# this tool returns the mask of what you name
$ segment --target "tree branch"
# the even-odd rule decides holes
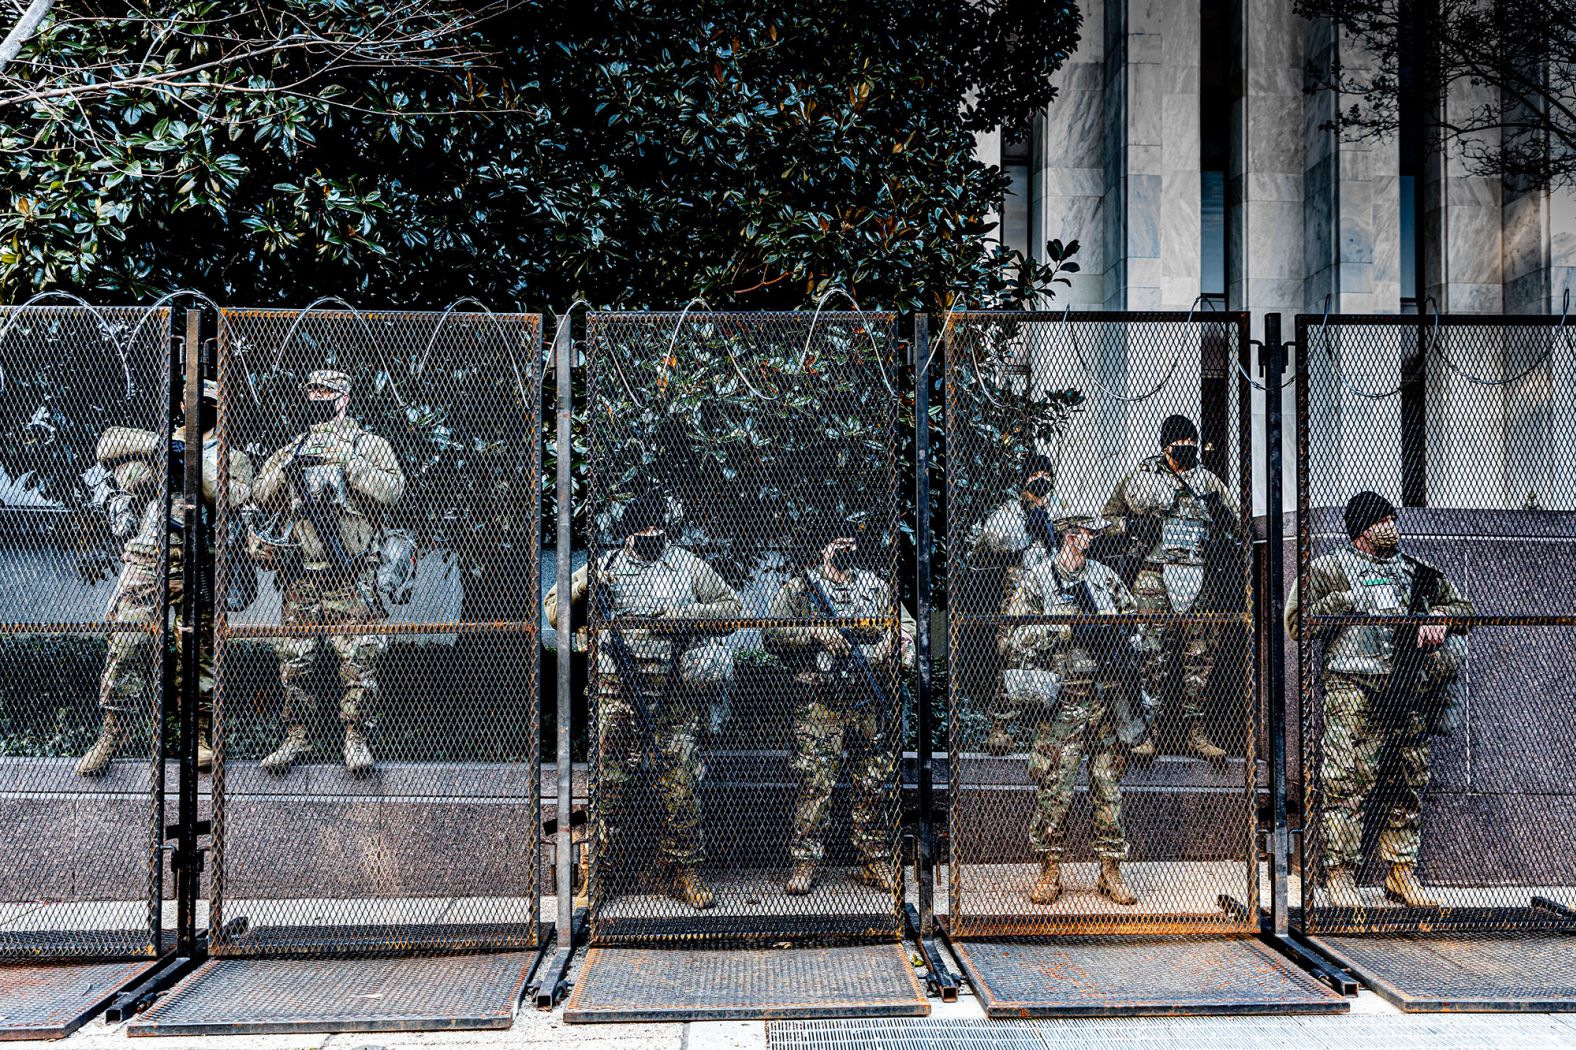
[[[54,0],[32,0],[11,30],[0,44],[0,70],[4,69],[16,56],[25,42],[32,37],[52,7]]]

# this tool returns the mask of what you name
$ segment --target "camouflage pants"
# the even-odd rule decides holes
[[[288,726],[300,724],[308,711],[316,709],[316,700],[302,684],[313,668],[319,649],[326,643],[336,657],[341,692],[338,715],[345,726],[364,726],[371,713],[371,700],[376,694],[375,660],[386,649],[386,639],[379,635],[334,634],[284,637],[274,642],[284,693],[280,719]],[[288,583],[282,596],[281,623],[294,626],[354,625],[374,622],[375,616],[354,585],[335,586],[307,575]]]
[[[886,712],[877,710],[873,700],[854,710],[857,699],[844,699],[837,686],[799,684],[801,699],[794,716],[794,751],[789,764],[799,781],[790,852],[794,862],[822,862],[825,854],[825,838],[834,787],[846,766],[852,792],[850,840],[864,862],[881,863],[892,860],[897,753],[886,727]]]
[[[1105,702],[1099,698],[1092,682],[1067,682],[1062,685],[1059,704],[1049,718],[1036,722],[1028,769],[1030,780],[1038,788],[1028,830],[1031,849],[1038,858],[1061,856],[1064,848],[1067,816],[1075,791],[1081,761],[1088,754],[1092,825],[1092,849],[1101,858],[1124,859],[1129,851],[1122,823],[1120,785],[1126,769],[1126,753],[1117,736]]]
[[[1390,863],[1415,863],[1419,852],[1423,794],[1429,781],[1429,747],[1426,714],[1416,709],[1406,712],[1378,711],[1387,678],[1327,673],[1324,680],[1324,728],[1321,747],[1322,819],[1326,869],[1359,866],[1366,812],[1376,785],[1381,793],[1378,802],[1384,824],[1377,839],[1381,858]],[[1387,749],[1395,748],[1395,779],[1380,786],[1377,779]]]
[[[626,698],[617,677],[604,676],[598,702],[598,739],[599,775],[596,814],[597,849],[599,857],[608,857],[620,825],[628,819],[631,788],[642,774],[643,757],[656,779],[655,792],[663,813],[657,848],[659,863],[676,867],[696,866],[704,859],[697,788],[703,771],[699,741],[701,719],[698,706],[685,697],[669,697],[662,679],[648,679],[641,690],[652,722],[650,742],[632,698]]]
[[[135,626],[142,629],[118,631],[108,634],[106,658],[100,681],[99,705],[102,710],[123,713],[151,715],[150,705],[154,700],[153,685],[157,678],[154,625],[165,581],[152,569],[128,563],[120,574],[106,619],[116,625]]]
[[[1168,695],[1166,688],[1172,662],[1179,654],[1181,667],[1181,715],[1185,729],[1197,722],[1205,712],[1204,696],[1222,644],[1223,630],[1221,625],[1189,623],[1182,625],[1156,625],[1143,653],[1142,675],[1144,688],[1163,706]],[[1144,568],[1138,575],[1132,592],[1138,608],[1142,612],[1169,613],[1174,610],[1161,572],[1153,568]]]

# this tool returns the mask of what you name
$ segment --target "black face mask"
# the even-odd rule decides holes
[[[1052,485],[1048,479],[1038,478],[1028,483],[1025,489],[1025,494],[1037,500],[1043,500],[1051,493]]]
[[[654,534],[638,534],[631,537],[632,550],[636,557],[648,561],[653,561],[660,557],[667,544],[667,537],[662,533]]]
[[[1198,449],[1196,445],[1174,445],[1168,450],[1171,458],[1179,469],[1183,471],[1190,470],[1198,464]]]
[[[315,399],[306,400],[305,411],[308,422],[312,424],[326,423],[335,419],[338,413],[338,399],[319,400]]]
[[[201,404],[199,422],[201,433],[209,433],[216,429],[218,406],[210,402],[205,401]]]
[[[853,566],[856,550],[851,548],[840,548],[829,557],[828,562],[832,569],[839,573],[845,573]]]
[[[1053,545],[1054,533],[1049,512],[1039,507],[1028,512],[1026,523],[1026,529],[1030,539],[1038,541],[1049,547]]]

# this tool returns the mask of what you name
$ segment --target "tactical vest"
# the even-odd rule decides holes
[[[682,609],[694,603],[693,584],[697,558],[685,549],[669,545],[655,561],[646,561],[633,557],[622,547],[604,556],[600,563],[598,585],[604,587],[615,619],[624,616],[648,616]],[[643,674],[666,675],[673,653],[674,635],[624,628],[619,631],[626,646],[640,664]],[[602,673],[616,674],[618,669],[605,639],[598,654]],[[690,639],[685,648],[692,648],[704,643],[704,638],[696,636]]]
[[[1353,599],[1354,613],[1366,615],[1404,616],[1409,606],[1415,573],[1414,562],[1398,556],[1381,559],[1368,557],[1348,545],[1331,555],[1345,576]],[[1327,645],[1324,662],[1326,671],[1349,674],[1382,675],[1391,673],[1394,658],[1392,626],[1364,625],[1343,628]]]

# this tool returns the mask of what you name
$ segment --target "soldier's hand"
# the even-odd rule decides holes
[[[843,656],[851,653],[851,646],[840,630],[833,628],[824,628],[821,632],[821,640],[824,647],[835,656]]]
[[[1422,649],[1436,649],[1444,644],[1448,630],[1447,624],[1420,626],[1417,633],[1417,648]]]

